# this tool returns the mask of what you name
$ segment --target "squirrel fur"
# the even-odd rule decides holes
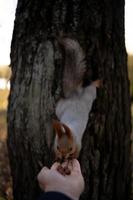
[[[64,97],[60,98],[56,105],[56,113],[58,120],[53,120],[53,127],[55,131],[54,151],[57,159],[61,161],[78,157],[81,149],[81,143],[84,132],[87,124],[90,111],[91,111],[92,105],[96,97],[96,87],[99,87],[99,80],[92,82],[92,84],[86,87],[82,87],[83,83],[84,74],[86,71],[85,55],[78,41],[68,38],[62,38],[58,40],[64,52],[65,58],[64,66],[63,81],[63,91]]]

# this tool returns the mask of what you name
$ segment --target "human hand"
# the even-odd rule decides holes
[[[57,169],[59,167],[60,163],[54,163],[51,168],[51,169],[46,168],[48,167],[43,167],[39,174],[38,173],[38,177],[39,184],[42,190],[43,190],[46,192],[53,191],[60,192],[65,194],[69,197],[75,200],[78,200],[81,193],[83,192],[84,188],[84,181],[83,177],[81,173],[80,165],[78,161],[79,160],[74,159],[71,163],[67,163],[67,167],[68,167],[71,172],[70,175],[65,175],[65,176],[60,173],[59,172]],[[62,166],[65,167],[66,165],[66,163],[63,163]]]

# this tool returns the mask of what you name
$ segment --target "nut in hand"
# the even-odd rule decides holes
[[[64,167],[60,165],[57,167],[57,171],[61,174],[65,176],[66,175],[70,175],[71,173],[70,169],[66,166]]]
[[[64,166],[64,171],[66,175],[70,175],[71,173],[70,169],[66,166],[65,168]]]

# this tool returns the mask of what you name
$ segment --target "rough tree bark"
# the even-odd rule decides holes
[[[98,77],[103,78],[103,86],[98,92],[98,96],[93,106],[89,121],[83,140],[83,148],[80,157],[80,161],[85,179],[86,185],[85,191],[81,198],[92,200],[125,200],[129,199],[130,193],[130,134],[131,130],[130,119],[130,109],[129,86],[127,71],[127,59],[124,38],[124,0],[63,0],[41,0],[37,1],[29,0],[18,0],[11,52],[11,64],[12,72],[8,111],[8,145],[13,181],[14,200],[31,200],[36,199],[40,191],[37,185],[36,176],[40,168],[40,163],[49,166],[53,163],[52,151],[48,147],[47,142],[52,135],[51,121],[55,113],[55,104],[61,93],[62,73],[63,69],[62,62],[62,57],[53,38],[61,32],[78,40],[86,53],[87,64],[89,73],[88,80]]]

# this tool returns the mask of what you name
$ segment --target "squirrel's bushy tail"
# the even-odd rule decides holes
[[[62,38],[58,40],[59,42],[59,43],[64,51],[64,61],[65,67],[64,65],[63,82],[63,89],[64,97],[68,97],[79,89],[82,85],[84,74],[86,70],[85,55],[83,51],[83,50],[78,42],[78,41],[68,38]]]

